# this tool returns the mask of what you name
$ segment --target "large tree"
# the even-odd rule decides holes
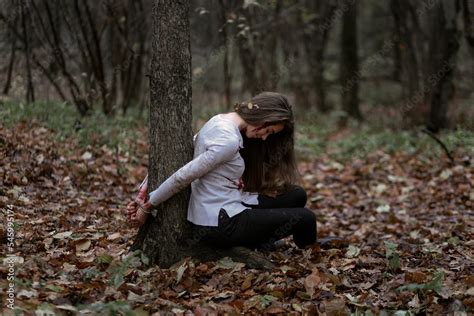
[[[324,55],[327,45],[329,32],[333,26],[334,17],[338,6],[338,1],[310,0],[304,0],[306,12],[304,12],[303,20],[307,25],[304,30],[304,46],[308,60],[308,64],[311,70],[311,75],[312,85],[316,95],[316,105],[319,111],[326,112],[331,110],[326,102],[326,83],[324,79]]]
[[[430,66],[429,70],[430,74],[428,81],[429,88],[426,97],[426,103],[430,105],[430,113],[427,122],[428,128],[434,131],[448,127],[448,121],[447,116],[449,103],[452,99],[455,88],[453,80],[455,67],[457,62],[457,54],[460,45],[459,42],[460,33],[458,29],[458,20],[461,4],[459,0],[453,1],[444,0],[436,3],[430,21],[431,23],[432,35],[429,42],[430,46]]]
[[[397,49],[399,49],[401,81],[406,100],[402,110],[405,121],[405,125],[409,126],[425,124],[434,131],[448,126],[447,115],[449,103],[454,95],[454,72],[456,65],[456,57],[459,47],[459,39],[460,35],[458,24],[462,4],[460,0],[439,0],[431,2],[428,6],[426,3],[408,0],[391,0],[392,13],[394,17]]]
[[[157,0],[153,12],[153,23],[152,58],[150,72],[150,140],[148,189],[152,190],[193,158],[191,88],[191,65],[189,11],[190,7],[189,0]],[[271,268],[272,264],[257,253],[241,247],[226,249],[215,249],[201,243],[201,235],[199,230],[195,230],[186,220],[186,216],[190,194],[190,186],[187,187],[156,207],[156,216],[149,216],[145,224],[141,226],[131,250],[142,250],[149,259],[151,264],[158,264],[162,267],[168,267],[186,256],[190,256],[204,260],[215,260],[224,256],[229,256],[237,260],[242,261],[253,267]]]
[[[152,57],[150,72],[150,127],[149,142],[150,146],[149,159],[149,189],[154,189],[175,171],[193,158],[192,132],[191,83],[191,65],[189,15],[190,4],[188,0],[156,0],[153,12],[153,21]],[[189,229],[185,219],[190,192],[189,187],[157,206],[156,217],[149,216],[146,223],[141,227],[132,249],[141,249],[150,259],[152,263],[157,263],[163,266],[167,266],[179,260],[183,255],[181,240],[185,231]]]
[[[341,56],[340,77],[342,88],[342,105],[345,112],[350,116],[360,120],[363,118],[359,109],[359,101],[358,96],[360,75],[359,70],[358,50],[357,39],[357,2],[349,0],[342,4],[348,7],[344,9],[341,36]]]

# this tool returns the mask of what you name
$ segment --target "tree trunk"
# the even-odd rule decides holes
[[[400,65],[398,66],[400,71],[399,75],[404,93],[404,105],[401,110],[406,126],[416,125],[422,123],[424,114],[426,111],[423,102],[424,95],[422,77],[423,70],[421,64],[424,54],[423,46],[424,42],[421,38],[420,31],[418,28],[418,15],[412,12],[416,12],[415,8],[410,0],[391,0],[391,9],[395,24],[396,32],[399,37],[395,39],[399,55]]]
[[[392,1],[390,6],[391,12],[393,18],[394,28],[392,31],[394,44],[393,47],[393,69],[392,76],[394,81],[401,82],[402,64],[401,57],[402,59],[401,53],[402,54],[401,50],[402,42],[401,23],[399,13],[398,6]]]
[[[16,36],[12,35],[11,35],[9,40],[11,41],[11,48],[10,59],[7,72],[7,76],[5,85],[3,90],[3,94],[7,95],[9,92],[11,86],[11,82],[14,65],[16,56]],[[17,19],[15,16],[15,19],[13,23],[16,28],[17,24]]]
[[[460,10],[460,2],[457,0],[443,0],[437,3],[431,22],[433,32],[430,40],[431,62],[431,74],[428,80],[429,88],[427,96],[427,103],[431,105],[428,126],[430,130],[435,132],[442,128],[446,128],[448,123],[447,118],[448,105],[454,93],[453,73],[456,65],[456,57],[459,47],[457,21]]]
[[[305,15],[310,17],[307,25],[307,29],[305,32],[304,44],[312,77],[312,84],[316,94],[316,105],[319,111],[326,112],[330,109],[326,103],[326,90],[324,76],[324,63],[323,59],[325,50],[327,45],[328,33],[333,25],[332,20],[334,14],[337,7],[337,1],[313,0],[306,0],[305,5],[309,12]]]
[[[474,12],[471,11],[474,10],[474,1],[472,0],[463,0],[462,5],[463,15],[464,35],[467,43],[468,43],[471,55],[474,60],[474,29],[473,25],[472,20],[474,16]]]
[[[224,49],[223,54],[223,66],[224,86],[225,104],[225,108],[230,111],[232,110],[231,105],[231,82],[232,78],[231,74],[229,70],[229,62],[230,56],[228,36],[227,13],[227,3],[223,0],[219,0],[220,9],[221,17],[221,43]]]
[[[240,15],[245,18],[243,22],[239,24],[236,37],[236,42],[241,63],[243,76],[241,93],[244,94],[247,90],[252,96],[258,93],[257,59],[256,44],[256,37],[253,33],[253,15],[255,14],[253,6],[249,6],[247,9],[241,8]]]
[[[302,11],[299,7],[280,19],[279,27],[277,30],[280,35],[280,40],[284,61],[284,70],[287,74],[287,83],[294,96],[296,106],[298,110],[309,109],[311,104],[309,98],[310,92],[306,83],[306,78],[305,73],[301,70],[301,66],[308,67],[304,61],[304,53],[302,45],[303,41],[303,34],[297,30],[299,30],[305,27],[302,21]],[[298,5],[297,0],[289,3],[292,6]]]
[[[347,10],[344,10],[343,17],[343,23],[341,37],[341,70],[340,77],[342,88],[342,103],[343,109],[348,115],[361,121],[362,117],[359,108],[358,94],[360,77],[358,56],[357,33],[357,2],[347,3]]]
[[[191,61],[189,19],[190,0],[156,0],[153,12],[154,19],[150,76],[150,143],[148,189],[155,188],[177,170],[193,158],[193,144],[191,96]],[[190,186],[156,207],[156,217],[149,216],[145,224],[141,226],[136,239],[130,250],[142,250],[150,260],[150,264],[158,264],[162,267],[168,267],[186,256],[190,256],[203,260],[216,260],[224,256],[229,256],[239,261],[243,261],[253,268],[272,268],[273,264],[260,255],[248,249],[237,247],[226,249],[215,249],[200,243],[199,230],[194,230],[186,219],[187,208],[190,195]]]
[[[193,158],[192,130],[191,85],[191,59],[190,46],[189,13],[190,5],[189,0],[157,0],[153,11],[154,23],[153,27],[152,56],[150,74],[150,123],[149,188],[155,188],[174,172]],[[157,207],[157,213],[156,217],[149,216],[147,222],[141,227],[132,249],[140,249],[149,257],[151,262],[167,267],[184,257],[181,242],[185,232],[190,229],[186,221],[187,206],[190,194],[190,186],[175,195]]]
[[[19,5],[19,9],[21,13],[21,17],[22,25],[24,51],[26,64],[25,63],[26,71],[26,102],[31,103],[35,102],[34,88],[33,81],[31,63],[31,44],[29,38],[30,31],[28,28],[30,25],[27,19],[30,12],[25,12],[28,8],[24,1],[20,1]]]

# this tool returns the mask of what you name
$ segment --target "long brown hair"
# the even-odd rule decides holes
[[[289,103],[287,98],[282,94],[274,92],[263,92],[246,101],[236,104],[234,109],[242,118],[246,123],[256,126],[263,124],[266,126],[281,123],[285,126],[279,133],[271,134],[264,141],[260,139],[248,138],[242,133],[244,148],[239,151],[245,162],[245,170],[243,176],[244,190],[251,192],[258,192],[265,195],[274,196],[287,192],[292,184],[299,182],[301,176],[297,169],[294,151],[294,118],[291,105]]]

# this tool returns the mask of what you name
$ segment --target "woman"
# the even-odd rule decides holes
[[[296,167],[294,155],[294,120],[292,110],[285,95],[273,92],[263,92],[252,98],[250,102],[237,103],[233,112],[215,115],[207,122],[194,137],[194,159],[178,170],[147,197],[147,177],[143,182],[137,199],[129,204],[127,208],[128,216],[132,223],[140,225],[144,223],[152,207],[161,203],[191,183],[191,194],[187,218],[198,229],[194,235],[217,246],[272,247],[274,241],[292,235],[297,246],[301,248],[316,242],[316,221],[314,213],[305,207],[306,201],[306,194],[303,188],[295,184],[299,175]]]

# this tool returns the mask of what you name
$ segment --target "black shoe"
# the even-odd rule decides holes
[[[349,242],[345,239],[341,237],[329,236],[331,237],[327,237],[319,239],[318,239],[316,243],[319,244],[320,248],[323,249],[332,249],[336,248],[338,249],[345,248],[349,246]]]

